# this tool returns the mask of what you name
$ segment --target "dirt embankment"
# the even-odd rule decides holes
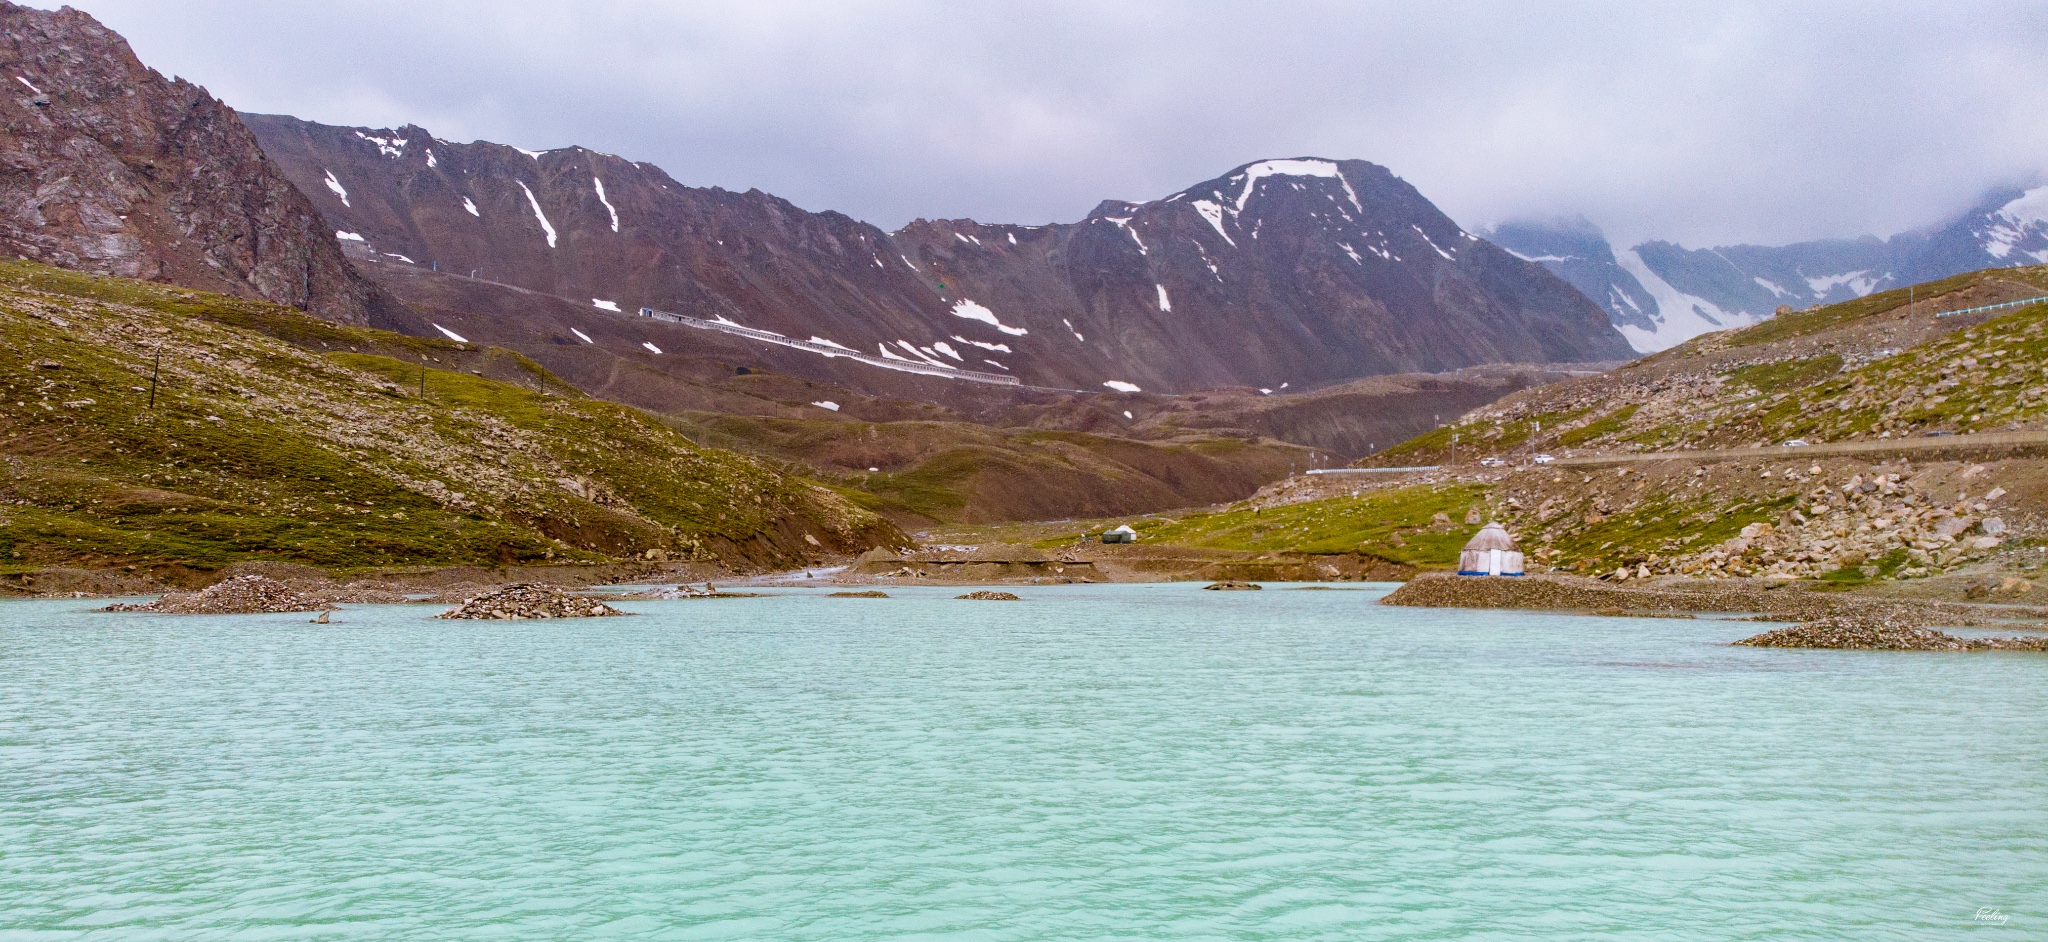
[[[1636,615],[1709,612],[1754,614],[1790,621],[1814,622],[1832,618],[1882,618],[1919,626],[2013,627],[2016,620],[2034,621],[2030,627],[2048,631],[2048,608],[1877,598],[1862,594],[1814,592],[1798,586],[1732,580],[1680,587],[1671,585],[1618,585],[1565,575],[1535,575],[1519,578],[1477,578],[1433,573],[1417,577],[1383,599],[1382,604],[1427,607],[1499,609],[1506,608]]]

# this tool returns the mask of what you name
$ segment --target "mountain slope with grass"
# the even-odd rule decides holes
[[[16,262],[0,264],[0,566],[16,572],[54,566],[216,569],[246,560],[279,560],[348,573],[403,566],[655,558],[714,560],[737,566],[788,565],[831,551],[854,552],[904,539],[892,525],[820,486],[726,451],[700,446],[637,409],[587,398],[530,361],[505,351],[332,324],[281,306]]]
[[[1424,569],[1452,565],[1457,547],[1487,519],[1504,522],[1529,554],[1532,571],[1567,571],[1620,580],[1661,577],[1738,578],[1899,594],[2030,600],[2048,598],[2042,567],[2048,563],[2048,302],[2048,267],[1981,271],[1704,336],[1607,373],[1523,390],[1359,463],[1379,467],[1437,466],[1429,471],[1294,478],[1269,487],[1249,501],[1207,513],[1133,519],[1142,543],[1371,556]]]
[[[1368,460],[1373,465],[1438,463],[1449,459],[1452,434],[1458,436],[1460,462],[1492,456],[1515,460],[1533,453],[1640,453],[1767,446],[1794,439],[1818,444],[1985,431],[2021,431],[2048,427],[2047,346],[2042,340],[2048,305],[1971,310],[2048,295],[2048,267],[1980,271],[1781,317],[1753,326],[1704,336],[1604,374],[1517,392]]]
[[[1807,577],[1839,585],[1934,576],[1986,579],[2011,591],[2032,591],[2048,519],[2048,302],[2048,267],[1985,270],[1779,317],[1762,324],[1703,336],[1608,373],[1518,392],[1362,463],[1383,466],[1443,464],[1442,479],[1485,484],[1487,514],[1511,523],[1542,565],[1614,577],[1661,575]],[[1537,454],[1553,455],[1559,464],[1533,464]]]

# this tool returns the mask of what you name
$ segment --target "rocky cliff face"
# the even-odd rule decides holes
[[[1152,204],[1106,203],[1079,224],[1035,227],[920,221],[892,234],[836,213],[810,213],[769,194],[686,187],[650,165],[578,148],[536,152],[483,142],[452,144],[411,125],[397,130],[328,127],[284,116],[244,116],[269,154],[316,204],[358,259],[495,281],[627,313],[648,306],[816,342],[808,357],[828,368],[821,351],[839,347],[898,369],[977,371],[1065,389],[1177,389],[1218,386],[1295,387],[1370,375],[1498,362],[1560,362],[1626,357],[1629,349],[1599,310],[1557,278],[1466,233],[1385,169],[1361,162],[1268,160]],[[675,327],[671,347],[696,342],[705,332]],[[384,280],[403,294],[411,278]]]
[[[120,36],[77,10],[39,11],[0,1],[0,216],[0,251],[83,271],[168,282],[287,304],[339,322],[403,321],[404,309],[354,271],[313,206],[271,163],[233,111],[190,82],[168,79],[141,64]]]

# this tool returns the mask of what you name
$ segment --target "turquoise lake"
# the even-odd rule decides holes
[[[94,614],[90,600],[0,603],[0,940],[85,939],[1293,939],[2048,939],[2048,655],[1787,651],[1728,647],[1765,626],[1719,620],[1630,619],[1379,607],[1377,589],[1219,593],[1170,584],[1016,588],[1022,603],[954,601],[961,588],[891,588],[892,600],[829,599],[806,589],[755,599],[620,603],[639,617],[527,623],[438,622],[431,606],[352,606],[321,627],[301,615],[216,618]]]

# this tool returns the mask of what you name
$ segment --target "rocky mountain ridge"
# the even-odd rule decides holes
[[[1564,362],[1617,358],[1628,351],[1597,310],[1548,273],[1513,258],[1457,226],[1386,169],[1362,162],[1301,159],[1256,162],[1194,189],[1146,204],[1107,202],[1079,224],[1028,227],[920,220],[893,234],[836,213],[810,213],[768,194],[684,186],[653,166],[574,147],[540,152],[481,142],[461,144],[436,139],[422,128],[337,128],[281,116],[244,116],[271,157],[309,196],[357,257],[499,281],[625,314],[646,306],[801,341],[816,362],[841,349],[908,370],[995,373],[1032,385],[1079,390],[1181,390],[1229,385],[1287,389],[1376,374],[1505,362]],[[705,332],[676,326],[662,348],[703,342]]]

